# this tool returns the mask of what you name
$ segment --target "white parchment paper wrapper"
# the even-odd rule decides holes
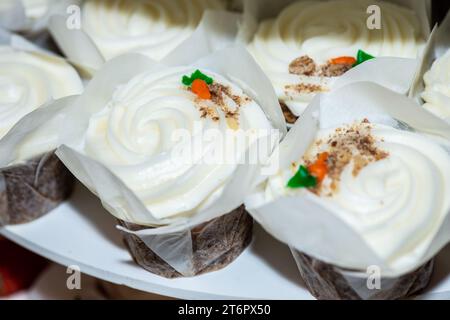
[[[69,6],[74,3],[76,3],[76,0],[49,0],[47,9],[44,15],[37,19],[33,19],[26,16],[25,6],[23,0],[16,0],[11,3],[11,6],[4,5],[0,7],[0,27],[4,28],[11,31],[23,33],[25,35],[31,35],[35,37],[35,39],[39,40],[43,39],[43,35],[41,34],[47,27],[50,17],[55,14],[64,14]]]
[[[54,39],[67,58],[87,73],[92,75],[105,63],[105,59],[89,35],[81,29],[69,29],[67,26],[67,16],[63,15],[55,15],[51,17],[49,24],[49,29]],[[197,41],[202,38],[198,43],[200,46],[213,47],[219,49],[233,43],[238,30],[238,23],[241,18],[240,14],[231,12],[212,10],[206,10],[201,22],[192,36],[179,46],[188,46],[192,50],[204,50],[204,47],[197,48],[192,45],[192,41]],[[205,38],[206,33],[209,35]]]
[[[424,76],[427,71],[430,70],[434,61],[444,55],[450,48],[450,11],[439,26],[434,28],[426,47],[424,53],[419,62],[416,72],[412,87],[409,93],[409,96],[414,99],[420,104],[424,103],[421,95],[424,90]]]
[[[367,266],[375,265],[381,268],[383,277],[396,277],[412,271],[432,258],[450,239],[450,215],[443,221],[440,229],[423,255],[400,265],[392,265],[383,260],[366,244],[361,236],[347,224],[336,216],[318,197],[309,192],[300,197],[286,197],[267,203],[262,190],[258,190],[246,199],[247,209],[258,222],[272,235],[299,251],[336,266],[356,270],[366,270]],[[286,168],[293,162],[301,158],[315,138],[319,128],[332,128],[367,118],[373,123],[385,124],[433,136],[448,149],[450,138],[450,126],[444,121],[431,114],[409,99],[375,84],[360,82],[343,87],[329,94],[317,96],[283,141],[279,148],[280,168]]]

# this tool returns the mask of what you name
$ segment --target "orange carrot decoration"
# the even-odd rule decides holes
[[[319,154],[318,158],[315,163],[314,163],[307,168],[309,173],[313,176],[317,178],[317,183],[321,183],[328,173],[328,167],[327,162],[329,154],[326,152],[323,153]]]
[[[204,80],[199,79],[195,79],[192,83],[192,84],[191,88],[193,93],[194,93],[201,99],[211,99],[211,94],[209,90],[209,88],[207,84]]]
[[[352,65],[356,63],[357,61],[354,57],[348,56],[341,56],[343,57],[339,57],[331,59],[330,62],[332,64],[347,64]]]

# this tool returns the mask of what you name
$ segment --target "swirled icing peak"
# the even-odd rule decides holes
[[[301,160],[269,180],[265,192],[268,200],[292,196],[303,196],[307,191],[316,194],[331,211],[358,233],[381,258],[389,263],[401,263],[416,256],[422,256],[439,229],[450,208],[450,200],[448,196],[450,189],[450,156],[444,148],[429,138],[418,134],[364,121],[350,126],[320,130],[315,141]],[[310,167],[322,153],[327,153],[327,173],[322,182],[312,186],[292,188],[287,186],[300,165]]]
[[[81,93],[83,89],[81,81],[76,71],[68,64],[64,60],[37,53],[20,51],[7,46],[0,46],[0,138],[4,136],[20,119],[29,113],[54,99],[58,99],[67,96]]]
[[[438,116],[450,122],[450,50],[448,50],[446,54],[435,61],[429,71],[424,75],[425,89],[421,96],[425,101],[424,107]]]

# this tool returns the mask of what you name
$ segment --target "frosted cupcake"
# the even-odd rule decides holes
[[[386,57],[416,58],[425,43],[425,37],[422,33],[419,19],[412,10],[391,3],[378,1],[363,1],[333,0],[331,1],[297,1],[286,7],[276,18],[263,21],[260,25],[256,34],[248,46],[250,52],[271,80],[275,88],[288,121],[292,123],[303,111],[316,94],[329,91],[335,79],[362,62],[377,57]],[[382,28],[378,30],[369,30],[367,26],[367,8],[371,5],[377,5],[381,8],[382,18]]]
[[[431,68],[424,76],[425,88],[421,96],[426,103],[422,106],[437,116],[447,121],[450,121],[450,49],[445,55],[437,59],[433,64]]]
[[[56,133],[48,132],[43,128],[34,135],[27,137],[26,141],[19,147],[16,162],[0,169],[0,224],[14,224],[27,222],[39,217],[53,208],[70,194],[72,186],[72,177],[53,153],[56,147],[55,142]],[[0,142],[11,141],[15,139],[9,132],[25,116],[55,99],[82,93],[82,84],[80,78],[73,68],[61,59],[39,53],[19,51],[8,46],[0,46]]]
[[[200,22],[204,11],[208,9],[225,9],[226,1],[216,0],[160,0],[138,1],[112,0],[85,0],[82,5],[82,28],[95,44],[106,61],[127,52],[139,52],[159,61],[172,51],[192,34]]]
[[[319,130],[310,146],[301,159],[268,180],[264,194],[268,202],[297,197],[310,200],[309,204],[296,210],[307,210],[302,216],[324,214],[319,210],[324,210],[346,226],[334,226],[358,235],[347,246],[348,253],[340,252],[317,253],[314,257],[293,249],[294,256],[306,285],[313,295],[320,299],[398,299],[415,294],[427,286],[432,272],[432,261],[417,267],[413,267],[419,258],[427,255],[430,244],[439,232],[450,210],[450,200],[448,196],[450,185],[450,156],[446,150],[432,139],[413,132],[405,131],[365,120],[356,123],[333,128]],[[338,236],[326,223],[318,218],[317,223],[308,232],[311,245],[316,241],[339,241]],[[404,270],[392,276],[382,276],[379,288],[367,288],[371,274],[357,267],[366,264],[367,269],[375,265],[380,270]],[[331,264],[320,260],[322,255],[335,256],[341,265]],[[361,248],[375,254],[364,262],[352,257],[367,256],[360,252]]]
[[[40,31],[45,27],[47,17],[54,9],[59,10],[63,7],[65,12],[66,7],[62,6],[60,6],[62,2],[68,6],[69,0],[60,1],[56,0],[3,0],[0,4],[0,25],[8,29],[26,33]]]
[[[111,94],[102,99],[103,103],[96,107],[96,113],[90,116],[88,125],[80,142],[70,144],[75,151],[96,161],[110,170],[142,203],[143,209],[131,208],[111,211],[128,231],[164,230],[182,221],[181,229],[173,234],[167,231],[146,236],[128,232],[124,233],[127,246],[135,261],[148,271],[169,278],[195,275],[223,268],[234,260],[251,241],[252,229],[252,220],[242,206],[242,200],[236,203],[236,195],[224,199],[228,184],[235,176],[239,161],[249,148],[250,141],[232,147],[238,137],[234,135],[241,130],[246,131],[270,130],[272,127],[262,108],[236,85],[217,73],[206,70],[197,70],[191,67],[169,67],[149,70],[133,76],[130,80],[113,89]],[[87,180],[80,174],[72,153],[62,150],[57,153],[71,171],[98,194],[102,193],[101,186],[92,185],[96,172],[88,173],[91,179]],[[213,206],[217,212],[213,218],[202,218]],[[214,133],[215,138],[206,139],[207,132]],[[210,158],[214,154],[221,154],[227,158]],[[194,148],[200,144],[204,145],[199,152]],[[185,230],[186,222],[196,220],[190,225]],[[181,140],[174,138],[174,134],[180,136]],[[112,209],[113,205],[109,204],[106,208]]]

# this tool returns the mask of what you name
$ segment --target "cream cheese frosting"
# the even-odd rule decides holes
[[[208,9],[225,9],[225,2],[220,0],[141,0],[137,1],[115,0],[85,0],[82,6],[82,28],[92,39],[106,60],[113,58],[126,52],[137,52],[142,53],[157,61],[162,59],[192,34],[200,22],[204,11]]]
[[[184,75],[191,75],[194,70],[186,66],[142,73],[117,88],[107,104],[91,117],[82,148],[82,152],[105,165],[115,174],[133,191],[156,218],[163,218],[177,216],[189,216],[206,207],[219,197],[225,185],[237,167],[237,162],[207,161],[208,152],[195,152],[188,147],[203,142],[203,151],[215,146],[218,151],[237,159],[249,148],[249,142],[235,148],[228,148],[234,140],[232,132],[259,130],[270,130],[272,127],[265,114],[258,104],[243,93],[241,89],[220,75],[205,70],[201,71],[214,79],[214,83],[209,85],[212,95],[212,99],[201,99],[180,81]],[[187,161],[179,151],[185,149],[193,159]],[[214,132],[219,135],[215,138],[205,140],[207,132]],[[220,143],[219,137],[227,138],[225,143]],[[177,139],[179,134],[188,139]]]
[[[402,265],[422,256],[437,233],[450,209],[450,157],[444,148],[428,137],[378,124],[360,123],[343,147],[335,142],[336,131],[346,135],[350,127],[335,129],[323,129],[318,132],[316,139],[303,159],[290,168],[280,171],[278,175],[271,177],[265,189],[265,196],[268,202],[283,197],[301,196],[312,191],[328,209],[355,230],[379,257],[391,265]],[[329,174],[323,181],[319,189],[290,188],[286,187],[288,182],[294,175],[300,164],[305,164],[317,154],[323,152],[330,152],[329,157],[337,157],[333,152],[333,145],[340,150],[347,148],[353,152],[352,160],[343,153],[338,153],[338,158],[346,164],[333,173]],[[368,156],[362,161],[349,141],[356,141]],[[355,132],[362,135],[359,140],[355,138]],[[338,160],[328,159],[329,164]],[[370,138],[363,136],[370,133]]]
[[[429,71],[424,75],[425,89],[421,96],[425,102],[424,107],[439,117],[443,118],[445,120],[450,122],[450,50],[448,50],[445,55],[436,60]]]
[[[330,1],[298,1],[286,7],[276,18],[262,21],[254,38],[247,47],[256,60],[272,81],[279,98],[289,107],[294,114],[300,115],[316,93],[329,90],[335,77],[316,73],[293,74],[289,72],[290,64],[299,57],[310,57],[317,66],[317,70],[326,65],[332,59],[339,57],[355,57],[360,49],[376,57],[392,56],[393,57],[416,58],[419,52],[424,47],[425,40],[421,33],[420,21],[412,10],[387,2],[365,0],[361,1],[339,0]],[[382,26],[381,30],[369,30],[366,24],[368,18],[367,9],[369,5],[378,5],[381,9]]]
[[[0,139],[22,118],[34,110],[53,100],[67,96],[81,93],[83,89],[82,83],[75,69],[61,59],[49,56],[39,53],[22,51],[6,46],[0,46]]]

